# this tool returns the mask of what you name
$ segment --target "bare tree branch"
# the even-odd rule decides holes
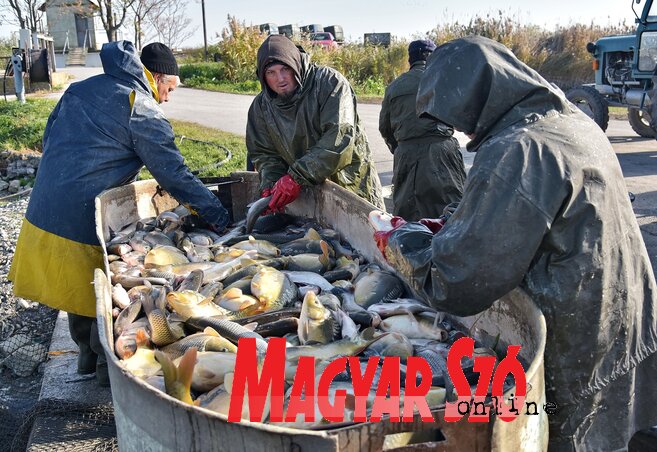
[[[185,15],[188,0],[164,0],[163,4],[159,7],[152,10],[148,16],[149,22],[154,29],[158,40],[171,48],[178,47],[187,39],[193,35],[194,30],[189,27],[192,20]]]
[[[43,14],[38,8],[41,5],[35,0],[0,0],[0,8],[3,12],[3,19],[8,23],[16,25],[24,29],[29,29],[34,32],[43,31],[42,27],[39,27],[41,18]]]
[[[143,45],[143,40],[148,23],[146,19],[154,10],[163,6],[169,0],[135,0],[131,7],[133,14],[134,38],[134,43],[137,49],[140,51]]]
[[[101,20],[107,34],[108,41],[112,42],[117,40],[117,31],[123,24],[128,10],[136,0],[98,0],[98,3],[100,11]]]

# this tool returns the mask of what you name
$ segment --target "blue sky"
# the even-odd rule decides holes
[[[454,1],[426,0],[379,0],[375,1],[339,0],[304,0],[255,2],[243,0],[205,0],[208,42],[217,41],[216,35],[227,25],[227,15],[230,14],[249,24],[272,22],[280,25],[292,23],[303,25],[310,23],[319,23],[325,26],[336,24],[342,25],[347,39],[353,41],[362,40],[363,33],[376,32],[389,32],[400,38],[411,38],[422,35],[440,23],[459,21],[466,22],[474,15],[496,14],[501,10],[525,23],[538,24],[550,29],[558,25],[566,25],[577,22],[586,23],[594,22],[601,25],[614,24],[624,20],[629,24],[633,24],[632,0],[458,0]],[[200,0],[189,0],[187,15],[193,20],[192,26],[196,33],[184,44],[190,46],[203,44]],[[0,36],[7,36],[14,28],[2,24],[0,28]]]

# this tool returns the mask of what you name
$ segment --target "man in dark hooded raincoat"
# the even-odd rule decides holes
[[[416,221],[422,218],[436,218],[443,214],[443,210],[448,204],[460,201],[466,176],[463,159],[458,141],[453,137],[453,128],[431,118],[418,118],[416,112],[416,97],[421,77],[425,70],[427,58],[435,48],[435,44],[429,40],[417,40],[410,43],[408,50],[410,69],[396,79],[387,87],[381,108],[379,120],[379,130],[390,150],[394,154],[393,177],[393,214],[410,221]]]
[[[564,94],[520,61],[503,45],[479,36],[456,40],[439,47],[430,58],[418,92],[418,112],[436,118],[471,136],[467,149],[477,153],[459,207],[436,235],[419,223],[407,223],[393,230],[384,246],[386,258],[418,292],[426,295],[436,308],[461,316],[479,313],[518,285],[526,291],[546,317],[547,341],[545,352],[546,400],[558,404],[558,412],[550,417],[550,450],[613,450],[626,448],[632,435],[638,430],[657,424],[657,299],[655,279],[618,162],[609,141],[596,124],[566,100]]]
[[[107,366],[96,328],[96,302],[92,283],[94,269],[103,267],[103,251],[96,235],[94,198],[105,190],[133,182],[144,164],[161,186],[177,199],[195,211],[217,230],[223,230],[229,221],[229,214],[218,199],[190,172],[174,142],[174,133],[158,104],[167,100],[178,83],[178,66],[170,49],[159,42],[145,46],[140,57],[132,43],[125,40],[104,44],[100,53],[104,74],[73,84],[68,88],[48,119],[43,140],[43,155],[17,244],[9,276],[13,282],[15,294],[67,312],[71,336],[79,347],[78,372],[84,374],[96,372],[97,381],[104,385],[108,384]]]
[[[260,175],[260,189],[263,196],[272,195],[271,208],[277,211],[297,197],[302,186],[318,185],[328,179],[349,190],[378,207],[383,206],[380,182],[372,161],[371,152],[356,110],[356,97],[348,81],[336,70],[311,64],[307,54],[299,50],[290,39],[282,35],[274,35],[267,38],[258,50],[257,71],[262,90],[255,98],[249,110],[246,134],[248,156]]]

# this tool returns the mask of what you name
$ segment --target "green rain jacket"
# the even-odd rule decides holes
[[[249,110],[246,134],[248,155],[260,175],[260,189],[270,188],[281,177],[287,173],[301,186],[316,185],[328,179],[364,198],[379,208],[383,207],[382,191],[378,175],[373,165],[369,145],[356,111],[356,97],[348,81],[336,70],[311,64],[307,56],[291,44],[291,48],[284,48],[285,54],[276,54],[280,49],[265,47],[259,52],[258,67],[262,90],[255,98]],[[273,61],[279,61],[294,68],[300,86],[295,94],[288,100],[281,100],[268,88],[264,79],[265,66]],[[288,39],[283,36],[272,36],[262,46],[266,46],[272,39],[286,47]]]
[[[506,47],[485,38],[473,37],[453,41],[438,48],[430,58],[418,92],[418,110],[476,136],[467,149],[477,152],[460,205],[440,232],[434,236],[423,226],[412,222],[392,232],[385,255],[415,290],[429,298],[436,308],[458,315],[472,315],[487,309],[499,298],[518,286],[525,290],[545,315],[547,326],[547,343],[545,351],[546,400],[558,404],[558,412],[550,417],[550,450],[613,450],[625,447],[634,431],[657,424],[657,358],[657,299],[655,278],[632,207],[617,158],[606,136],[592,121],[566,100],[564,94],[514,57]]]
[[[418,119],[416,112],[416,99],[419,83],[426,66],[426,61],[418,61],[411,65],[410,70],[397,78],[387,87],[383,101],[379,121],[379,130],[389,148],[394,155],[393,186],[393,213],[407,220],[415,221],[424,218],[438,218],[447,204],[460,201],[466,176],[463,159],[458,141],[453,136],[453,128],[429,118]]]

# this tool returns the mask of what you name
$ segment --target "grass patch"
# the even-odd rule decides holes
[[[193,79],[191,79],[184,82],[186,87],[201,89],[210,91],[239,94],[257,95],[260,91],[260,85],[258,81],[250,81],[233,83],[226,81],[217,82],[205,81],[200,82]]]
[[[26,103],[22,104],[16,101],[6,102],[0,100],[0,148],[18,151],[34,150],[40,152],[42,149],[42,139],[48,117],[56,104],[56,101],[49,99],[28,99]]]
[[[232,159],[219,168],[208,168],[200,173],[198,177],[211,177],[226,176],[237,170],[244,170],[246,166],[246,146],[244,138],[240,136],[184,121],[170,120],[176,135],[176,144],[179,148],[189,168],[194,170],[210,166],[226,157],[226,152],[218,146],[228,147],[232,154]],[[152,177],[146,169],[142,169],[139,176],[140,180]],[[199,143],[193,140],[203,141],[208,143]],[[188,138],[181,141],[180,136]]]
[[[627,120],[628,116],[628,109],[625,107],[609,107],[609,115],[610,119],[623,120]]]
[[[201,177],[227,176],[233,171],[246,169],[246,145],[243,137],[192,123],[182,121],[170,120],[177,138],[176,142],[188,166],[193,170],[209,166],[226,158],[226,152],[218,146],[228,147],[232,154],[232,159],[219,168],[210,168],[200,173]],[[0,148],[18,151],[42,151],[42,139],[48,117],[56,105],[56,101],[49,99],[28,99],[26,104],[21,104],[15,101],[9,102],[0,102]],[[148,171],[142,170],[140,174],[141,179],[152,177]],[[26,178],[21,184],[26,184],[31,181]],[[188,138],[181,141],[180,136]],[[210,143],[200,143],[194,140]]]

